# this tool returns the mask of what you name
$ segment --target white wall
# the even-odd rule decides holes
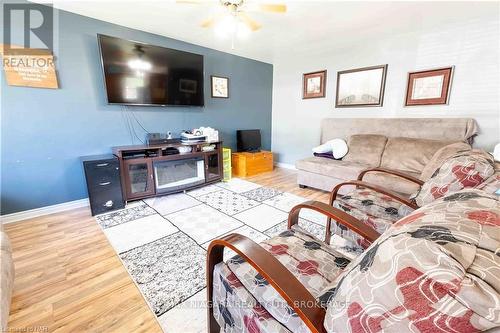
[[[314,49],[303,50],[299,47],[295,50],[288,50],[274,62],[273,99],[273,123],[272,148],[279,162],[293,164],[297,160],[311,155],[311,148],[319,144],[320,122],[322,118],[381,117],[471,117],[479,121],[480,133],[476,140],[476,146],[491,150],[495,143],[500,142],[500,120],[499,15],[498,11],[483,11],[480,18],[476,16],[465,20],[461,18],[459,22],[448,21],[442,25],[426,24],[425,18],[421,19],[419,29],[401,34],[394,33],[379,39],[359,41],[354,45],[341,49],[335,48],[335,36]],[[384,103],[384,107],[356,108],[334,108],[337,71],[381,64],[388,64]],[[404,107],[408,71],[436,68],[455,64],[455,71],[452,83],[449,105],[438,106]],[[327,89],[326,98],[302,100],[302,73],[328,69]]]

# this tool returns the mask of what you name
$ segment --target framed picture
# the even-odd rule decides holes
[[[454,66],[451,67],[414,72],[408,73],[407,91],[406,95],[405,106],[428,105],[432,105],[447,104],[448,102],[452,77]]]
[[[212,76],[211,77],[211,97],[214,98],[229,98],[229,78],[224,77]]]
[[[303,74],[303,99],[318,98],[325,97],[327,70]]]
[[[387,69],[388,64],[342,71],[337,72],[336,102],[335,107],[339,108],[346,107],[358,107],[379,106],[383,106],[383,101]]]
[[[186,79],[180,79],[179,82],[179,90],[180,92],[184,92],[190,94],[196,94],[197,90],[197,82],[196,80]]]

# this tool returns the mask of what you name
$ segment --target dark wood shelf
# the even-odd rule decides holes
[[[209,142],[187,143],[172,143],[157,145],[132,145],[120,146],[112,147],[112,153],[119,158],[121,158],[123,152],[137,151],[154,150],[163,150],[166,148],[174,148],[186,146],[192,147],[196,147],[197,151],[201,151],[201,147],[213,144],[217,145],[222,145],[222,141],[215,141],[213,142]]]
[[[112,147],[112,153],[118,158],[120,165],[120,170],[123,195],[126,201],[135,200],[189,190],[217,182],[222,180],[223,171],[222,166],[222,141],[214,142],[182,143],[172,143],[157,145],[133,145]],[[177,161],[195,158],[203,160],[205,166],[204,175],[205,179],[203,184],[187,185],[185,187],[166,193],[161,190],[157,189],[156,184],[155,164],[168,161]],[[162,153],[166,148],[170,148],[187,147],[192,147],[192,152],[166,155]],[[215,149],[210,151],[202,151],[202,146],[215,145]],[[141,174],[141,180],[133,179],[132,170]],[[130,154],[136,154],[137,156],[129,155]]]

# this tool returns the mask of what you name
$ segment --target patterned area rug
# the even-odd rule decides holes
[[[230,233],[239,233],[259,242],[286,230],[288,213],[293,206],[308,199],[235,178],[228,182],[212,185],[184,193],[148,199],[131,203],[125,209],[95,217],[159,320],[165,332],[206,332],[206,286],[205,275],[206,251],[211,240]],[[310,211],[303,211],[301,215],[300,226],[320,238],[324,237],[326,217]],[[235,254],[229,251],[224,254],[225,259]]]

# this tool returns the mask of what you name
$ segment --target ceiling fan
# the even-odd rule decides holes
[[[248,12],[261,12],[284,13],[288,10],[286,4],[270,3],[262,3],[258,1],[244,0],[176,0],[177,3],[186,4],[209,4],[213,3],[219,5],[219,12],[201,22],[201,27],[206,28],[210,28],[214,27],[221,34],[231,35],[234,45],[234,35],[244,35],[258,30],[263,26],[248,15]]]

